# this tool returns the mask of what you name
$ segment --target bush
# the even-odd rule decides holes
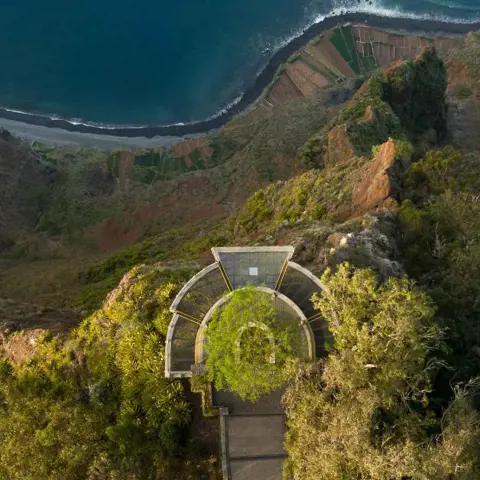
[[[318,133],[309,139],[297,152],[297,159],[300,163],[302,167],[309,169],[316,168],[323,168],[323,160],[322,156],[323,150],[323,141],[322,137]]]
[[[457,379],[468,379],[472,376],[480,375],[480,361],[477,353],[480,346],[480,330],[478,326],[477,302],[480,297],[480,227],[478,221],[480,214],[480,205],[475,196],[465,192],[456,194],[449,192],[439,196],[431,198],[424,208],[417,208],[410,200],[403,203],[400,212],[400,227],[402,234],[403,261],[408,272],[425,285],[439,306],[439,312],[443,322],[450,330],[449,345],[452,349],[450,360],[455,367]]]
[[[455,167],[463,157],[452,146],[447,146],[440,150],[432,150],[427,153],[424,158],[419,161],[412,164],[405,173],[404,178],[404,184],[409,191],[409,195],[417,198],[421,198],[431,194],[437,194],[445,192],[448,189],[455,189],[457,181],[453,175]]]
[[[459,478],[474,479],[480,474],[478,451],[480,444],[480,415],[474,410],[471,395],[476,388],[456,388],[454,400],[440,415],[434,405],[430,405],[432,379],[440,364],[433,357],[434,352],[443,349],[443,332],[433,321],[434,308],[430,299],[408,279],[391,279],[380,285],[371,270],[355,270],[344,263],[335,275],[328,271],[321,278],[328,294],[313,301],[327,322],[334,339],[334,346],[326,361],[306,366],[294,372],[284,397],[289,428],[286,439],[286,449],[289,457],[285,465],[285,477],[304,480],[339,480],[365,478],[375,480],[408,478],[413,480],[451,478],[461,472]]]
[[[267,195],[272,189],[270,188],[266,190],[260,189],[248,200],[237,219],[237,224],[248,232],[252,232],[258,229],[262,222],[271,218],[273,214],[273,210],[267,202]]]
[[[472,96],[473,92],[472,88],[470,86],[466,85],[455,85],[457,86],[453,87],[453,92],[452,92],[454,97],[460,100],[464,100],[469,98]]]
[[[243,399],[253,401],[281,386],[286,380],[286,364],[296,353],[295,343],[298,326],[282,320],[275,309],[270,295],[251,286],[235,291],[225,306],[217,311],[208,326],[205,349],[207,354],[206,365],[209,377],[218,389],[227,389],[236,393]]]
[[[65,345],[50,337],[36,340],[37,356],[21,364],[3,363],[0,369],[0,436],[2,440],[0,451],[0,477],[11,479],[33,479],[157,478],[168,479],[205,478],[208,467],[193,451],[185,452],[181,445],[190,419],[189,408],[181,384],[164,378],[164,345],[166,332],[171,315],[168,309],[176,289],[175,284],[165,281],[161,270],[143,267],[132,271],[119,288],[109,298],[104,307],[86,320]]]

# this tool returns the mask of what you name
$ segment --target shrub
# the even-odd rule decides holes
[[[334,339],[334,346],[326,360],[295,371],[284,397],[289,428],[286,439],[286,449],[289,457],[285,465],[285,478],[308,480],[338,480],[364,478],[375,480],[408,478],[414,480],[428,478],[449,478],[461,471],[461,478],[476,478],[480,472],[477,452],[480,444],[480,415],[474,410],[471,398],[474,388],[456,388],[454,400],[440,415],[430,403],[431,381],[439,366],[432,353],[443,348],[443,332],[433,321],[434,308],[430,299],[408,279],[391,279],[380,285],[371,270],[355,270],[344,263],[334,275],[328,270],[321,279],[328,293],[313,301],[327,322]]]
[[[205,348],[207,355],[206,365],[209,377],[218,389],[227,389],[236,393],[243,399],[253,401],[281,386],[286,380],[286,364],[295,354],[296,326],[282,320],[275,309],[270,295],[251,286],[234,292],[226,305],[215,313],[207,328]]]
[[[466,85],[456,85],[453,89],[452,93],[454,97],[460,100],[464,100],[469,98],[472,96],[473,92],[472,88],[470,86]]]
[[[309,139],[297,152],[297,158],[300,163],[302,167],[309,169],[316,168],[323,168],[322,150],[323,152],[323,141],[322,137],[318,133]]]
[[[253,232],[260,226],[262,222],[272,217],[273,213],[273,208],[267,203],[268,193],[273,190],[270,188],[265,190],[262,189],[257,191],[247,202],[237,219],[237,224],[239,225],[248,232]]]
[[[190,417],[189,408],[181,384],[164,378],[164,341],[170,315],[168,308],[176,288],[175,284],[165,282],[162,270],[144,267],[133,270],[122,282],[122,288],[115,291],[103,308],[84,321],[65,346],[56,340],[47,337],[37,340],[38,355],[22,364],[4,364],[0,370],[2,381],[0,385],[0,434],[2,441],[0,452],[0,478],[15,479],[63,478],[67,480],[91,478],[204,478],[206,465],[191,452],[183,452],[181,444]]]
[[[419,161],[412,164],[405,173],[404,178],[404,184],[410,191],[410,195],[424,197],[429,194],[436,194],[445,192],[448,189],[455,189],[457,181],[452,174],[455,167],[462,158],[462,155],[449,145],[440,150],[431,150]]]

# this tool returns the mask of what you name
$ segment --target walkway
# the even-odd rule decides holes
[[[229,392],[213,390],[213,403],[218,406],[227,407],[228,413],[221,418],[224,431],[224,452],[223,456],[224,478],[231,480],[281,480],[283,461],[286,457],[283,445],[284,437],[286,430],[285,415],[280,403],[283,390],[278,390],[254,403],[242,401],[239,397]]]

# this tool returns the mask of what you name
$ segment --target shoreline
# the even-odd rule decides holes
[[[14,112],[0,107],[0,125],[19,135],[24,135],[28,138],[40,141],[45,136],[54,139],[44,138],[48,142],[57,139],[59,144],[83,144],[96,145],[100,143],[143,147],[151,144],[168,146],[185,137],[196,136],[221,128],[235,116],[252,106],[273,79],[277,70],[290,56],[324,31],[345,23],[366,23],[369,27],[442,36],[463,35],[470,31],[480,28],[480,23],[448,23],[440,21],[394,17],[385,17],[364,13],[347,13],[339,16],[329,17],[307,28],[303,33],[286,44],[272,56],[265,67],[246,89],[239,101],[216,116],[205,120],[187,124],[129,127],[101,127],[71,122],[61,119],[53,119],[42,115]],[[45,135],[45,128],[51,131],[51,135]],[[37,131],[28,133],[29,126]],[[85,137],[90,137],[90,141]]]

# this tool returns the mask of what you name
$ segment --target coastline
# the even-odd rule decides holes
[[[173,136],[167,135],[157,136],[150,138],[143,136],[124,136],[100,133],[71,131],[53,126],[40,125],[19,120],[3,119],[0,112],[0,128],[2,127],[15,136],[19,137],[31,142],[36,142],[48,145],[61,146],[92,147],[102,150],[107,150],[121,148],[138,149],[160,147],[164,147],[168,148],[183,140],[197,136],[198,135]]]
[[[8,129],[14,134],[33,140],[59,144],[92,145],[100,148],[166,146],[170,146],[184,138],[204,134],[222,127],[238,114],[248,109],[258,98],[271,81],[280,65],[287,61],[290,56],[321,33],[344,23],[365,23],[374,28],[425,34],[435,36],[463,35],[470,31],[480,28],[480,23],[448,23],[440,21],[395,17],[385,17],[364,13],[348,13],[339,16],[329,17],[309,27],[300,35],[284,45],[272,56],[268,63],[246,89],[240,100],[211,118],[193,123],[172,125],[119,127],[102,127],[79,123],[73,123],[63,119],[54,119],[41,115],[12,111],[0,107],[0,125]]]

